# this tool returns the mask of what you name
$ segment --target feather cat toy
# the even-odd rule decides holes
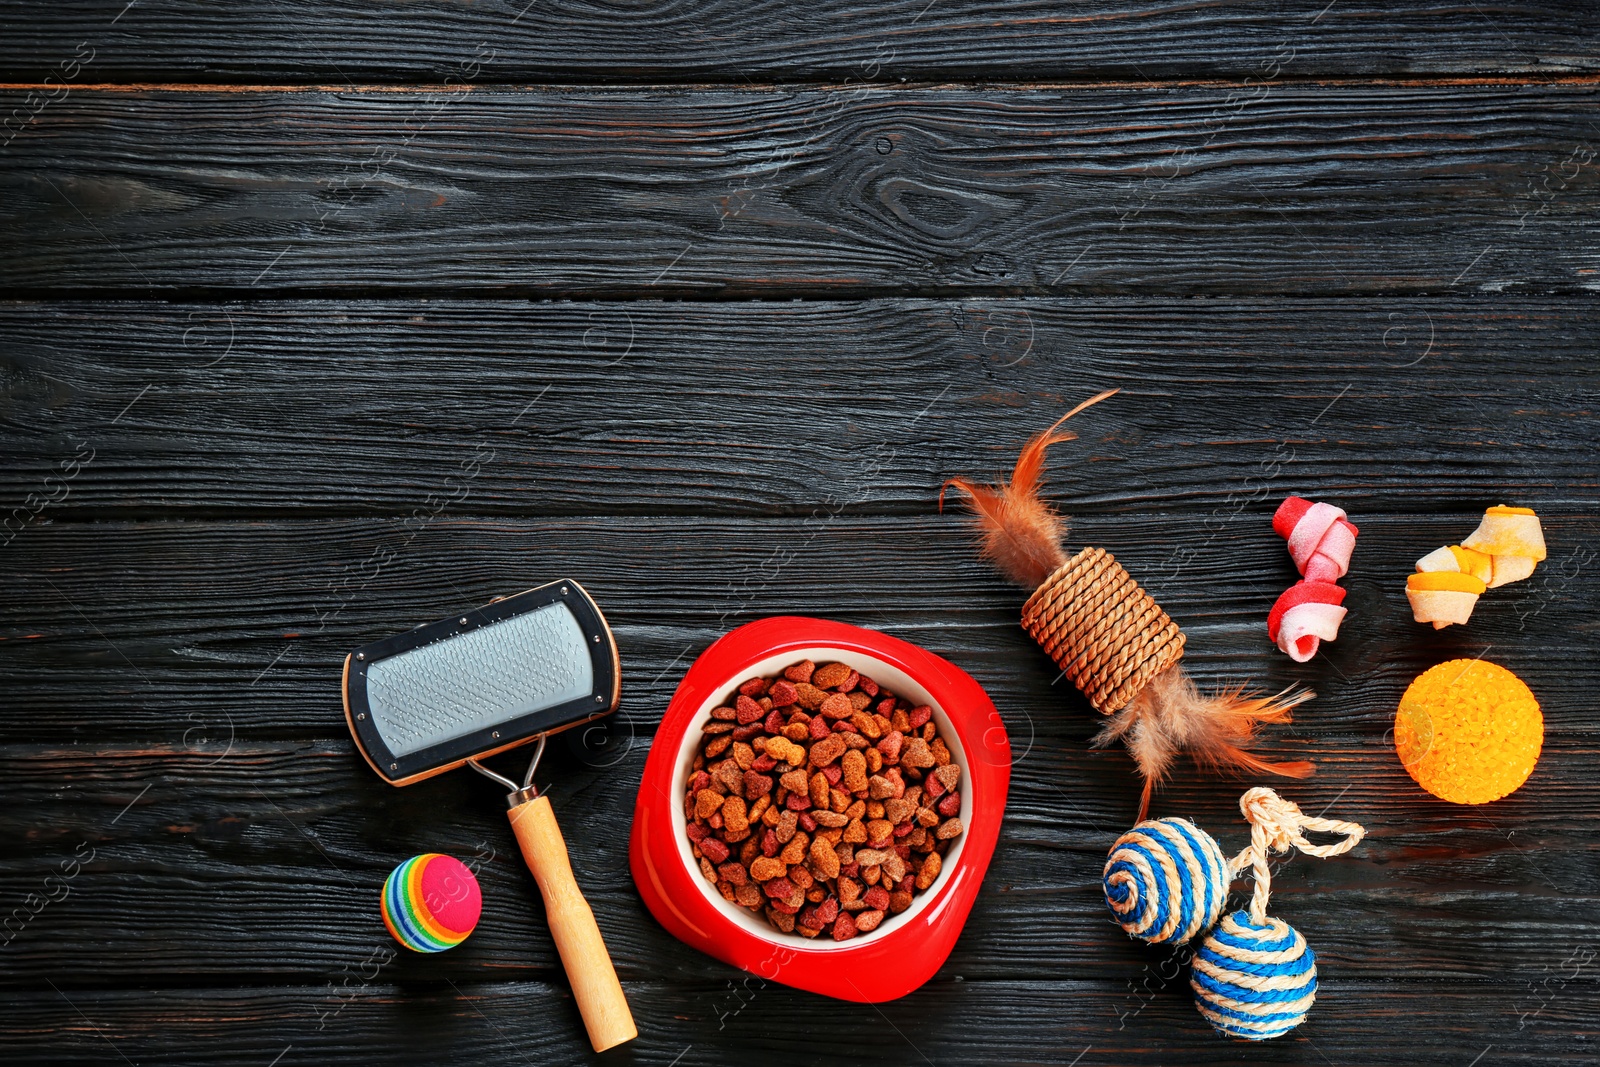
[[[1016,583],[1034,591],[1022,609],[1022,625],[1108,721],[1094,740],[1096,748],[1123,738],[1144,780],[1139,819],[1146,818],[1153,788],[1166,776],[1175,755],[1185,750],[1210,768],[1231,767],[1303,778],[1315,771],[1311,762],[1268,762],[1245,750],[1259,723],[1288,722],[1292,708],[1315,694],[1308,691],[1265,697],[1244,694],[1242,686],[1203,696],[1179,665],[1186,639],[1179,627],[1104,549],[1086,548],[1070,557],[1062,546],[1067,520],[1038,495],[1046,449],[1078,436],[1060,428],[1069,418],[1118,392],[1110,389],[1082,403],[1024,445],[1008,484],[981,486],[961,478],[950,478],[940,492],[953,487],[967,494],[981,538],[981,553]]]

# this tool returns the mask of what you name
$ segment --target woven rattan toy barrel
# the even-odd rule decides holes
[[[1112,556],[1101,548],[1086,548],[1049,575],[1022,608],[1022,625],[1101,714],[1111,714],[1125,707],[1155,676],[1181,659],[1186,638],[1179,627]]]

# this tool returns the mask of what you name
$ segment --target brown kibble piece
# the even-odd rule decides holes
[[[860,750],[849,750],[841,757],[842,785],[845,790],[853,793],[868,788],[867,771],[867,759]]]
[[[885,735],[877,719],[859,711],[853,711],[850,716],[850,721],[859,733],[871,741],[875,741]]]
[[[779,815],[774,830],[775,838],[780,844],[785,843],[793,837],[797,829],[798,813],[792,810],[783,810]]]
[[[819,771],[812,775],[809,784],[809,794],[813,807],[825,809],[829,807],[829,784],[826,777]]]
[[[831,689],[843,683],[853,671],[850,667],[842,663],[834,662],[822,666],[814,671],[808,680],[814,685],[823,689]]]
[[[783,673],[784,677],[794,683],[810,682],[815,669],[815,664],[809,660],[804,660],[786,668]]]
[[[766,753],[781,762],[785,762],[796,767],[804,765],[807,759],[806,750],[799,745],[783,737],[768,738],[766,745]]]
[[[900,756],[900,763],[904,766],[919,768],[926,768],[934,766],[936,762],[934,755],[926,741],[918,736],[912,738],[905,743]]]
[[[965,828],[959,818],[952,817],[939,825],[935,835],[938,840],[950,840],[962,834]]]
[[[834,693],[826,697],[819,706],[820,713],[826,718],[833,720],[838,720],[850,718],[855,714],[855,710],[848,697],[843,694]]]
[[[824,879],[834,879],[838,877],[840,866],[840,861],[833,847],[820,838],[812,843],[809,853],[812,869],[820,877]]]
[[[884,873],[890,880],[897,883],[904,878],[907,872],[904,860],[895,852],[891,851],[881,866]]]
[[[868,835],[865,825],[859,817],[850,821],[845,828],[843,836],[844,841],[851,844],[861,844],[867,841]]]
[[[696,801],[695,817],[702,821],[708,818],[722,807],[724,797],[712,788],[704,788],[697,794]]]
[[[783,848],[778,858],[787,865],[792,865],[800,863],[806,855],[809,843],[808,837],[803,831],[795,835]]]
[[[885,916],[885,911],[873,909],[871,910],[863,910],[855,915],[855,921],[857,930],[862,933],[867,933],[876,929],[881,923]]]
[[[838,734],[830,734],[829,736],[814,743],[809,752],[809,759],[812,764],[818,767],[826,767],[842,756],[847,751],[847,745],[844,739]]]
[[[749,832],[746,802],[742,796],[730,795],[725,799],[721,809],[724,823],[724,838],[730,842],[743,839]]]
[[[750,876],[758,882],[765,882],[785,875],[787,868],[783,861],[775,857],[758,857],[750,864]]]
[[[796,686],[796,704],[808,710],[815,710],[821,707],[828,695],[821,689],[806,682],[798,682]]]
[[[897,914],[909,908],[913,900],[913,893],[906,891],[897,890],[890,894],[889,912]]]
[[[937,851],[929,854],[920,867],[916,879],[916,887],[920,890],[927,890],[937,878],[942,868],[942,860]]]
[[[743,773],[733,759],[725,759],[716,764],[711,773],[714,784],[720,786],[723,793],[743,793]]]

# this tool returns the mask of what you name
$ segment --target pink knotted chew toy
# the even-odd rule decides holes
[[[1347,573],[1358,530],[1340,508],[1291,495],[1278,508],[1273,519],[1273,529],[1286,539],[1288,550],[1303,578],[1279,597],[1268,617],[1269,638],[1296,662],[1306,662],[1314,656],[1323,640],[1334,640],[1347,610],[1341,605],[1346,592],[1335,583]]]

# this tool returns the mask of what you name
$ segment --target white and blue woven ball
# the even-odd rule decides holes
[[[1301,1024],[1314,1000],[1317,984],[1315,956],[1297,930],[1270,915],[1257,925],[1243,909],[1227,916],[1198,949],[1191,964],[1191,985],[1199,1012],[1222,1034],[1253,1040],[1276,1038]]]
[[[1152,943],[1181,945],[1211,928],[1224,910],[1228,889],[1227,861],[1212,836],[1182,818],[1166,818],[1141,822],[1117,840],[1110,853],[1103,873],[1104,894],[1114,920],[1130,935]]]

